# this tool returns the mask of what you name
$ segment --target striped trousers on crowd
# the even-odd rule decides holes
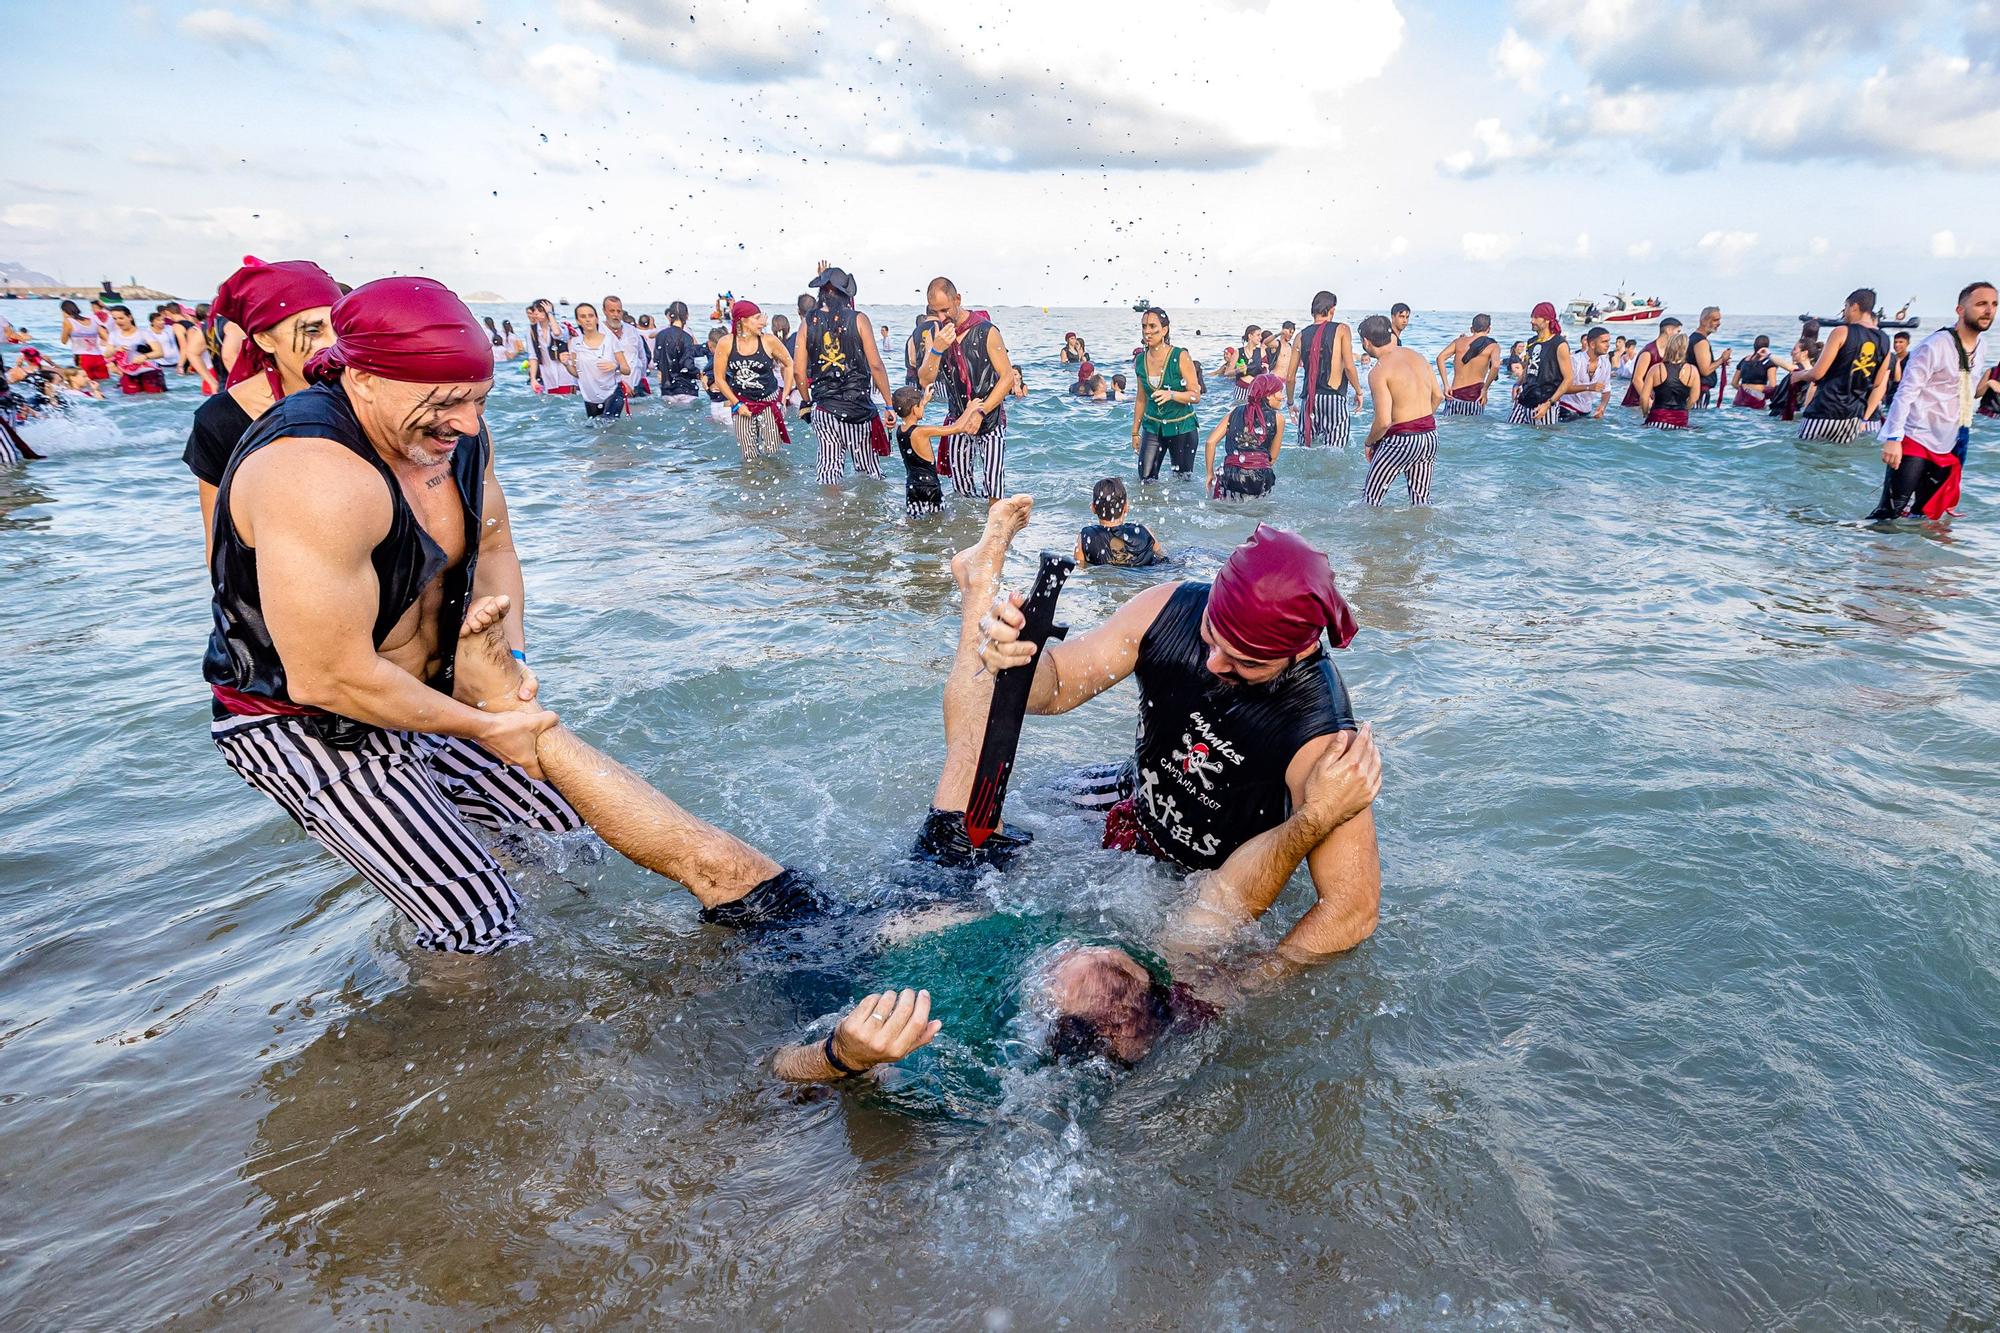
[[[1004,494],[1004,474],[1006,425],[1004,421],[976,435],[957,434],[946,439],[946,456],[949,461],[954,493],[962,497],[998,497]]]
[[[837,485],[845,477],[847,460],[851,454],[856,472],[881,481],[882,477],[879,457],[874,453],[871,442],[871,419],[867,418],[852,423],[816,407],[811,411],[810,425],[817,444],[816,478],[821,486]]]
[[[1381,506],[1388,487],[1398,474],[1404,474],[1411,504],[1427,506],[1436,454],[1436,431],[1432,430],[1419,433],[1386,435],[1376,444],[1364,485],[1364,501],[1369,506]]]
[[[1323,391],[1314,393],[1308,410],[1300,414],[1299,441],[1302,447],[1326,445],[1343,451],[1351,441],[1351,409],[1347,392],[1336,393]]]
[[[1470,400],[1456,398],[1446,394],[1436,409],[1436,415],[1460,415],[1475,416],[1484,415],[1486,403],[1476,399]]]
[[[1821,418],[1807,417],[1802,419],[1797,438],[1802,441],[1824,441],[1843,443],[1852,441],[1867,429],[1868,424],[1857,418]]]
[[[16,443],[18,437],[13,426],[4,416],[0,416],[0,466],[10,466],[23,463],[25,455]],[[5,408],[0,408],[0,412],[4,412]]]
[[[415,925],[421,948],[483,955],[526,937],[516,930],[518,899],[496,862],[465,821],[497,829],[526,826],[557,834],[582,828],[581,818],[556,791],[466,739],[348,725],[355,735],[337,745],[323,738],[327,717],[233,716],[213,723],[212,738],[229,766],[250,785],[275,800],[305,831],[361,874]]]
[[[1534,416],[1535,409],[1524,406],[1517,402],[1513,405],[1509,418],[1511,424],[1545,428],[1557,426],[1560,422],[1560,411],[1553,407],[1547,417],[1539,420]]]

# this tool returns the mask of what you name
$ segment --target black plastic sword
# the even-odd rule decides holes
[[[1051,639],[1064,639],[1068,627],[1054,623],[1058,598],[1075,562],[1067,556],[1042,552],[1036,582],[1022,609],[1026,621],[1019,640],[1035,644],[1038,653],[1028,663],[999,671],[994,680],[992,697],[972,791],[965,814],[966,834],[973,847],[981,847],[1000,825],[1002,809],[1041,649]]]

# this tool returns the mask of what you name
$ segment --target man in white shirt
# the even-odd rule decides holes
[[[625,353],[630,373],[621,377],[628,399],[649,394],[648,373],[650,366],[650,342],[635,324],[627,322],[621,299],[615,296],[606,296],[601,304],[605,330]]]
[[[1992,327],[2000,297],[1992,283],[1974,282],[1959,293],[1956,325],[1931,334],[1912,352],[1882,431],[1886,473],[1880,500],[1870,520],[1890,520],[1918,513],[1937,521],[1951,514],[1958,501],[1976,401],[1977,370],[1989,360],[1982,336]]]
[[[1602,326],[1593,326],[1580,339],[1583,357],[1572,364],[1571,376],[1558,402],[1559,421],[1566,422],[1587,418],[1602,420],[1609,399],[1612,362],[1610,351],[1611,334]]]

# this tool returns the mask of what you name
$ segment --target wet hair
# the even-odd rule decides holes
[[[684,325],[690,315],[686,303],[678,300],[669,305],[664,312],[670,322],[679,325]]]
[[[1674,317],[1668,317],[1661,320],[1659,326],[1663,334],[1666,329],[1671,328],[1677,329],[1682,327],[1682,321]]]
[[[1287,320],[1281,324],[1281,331],[1296,331],[1297,327],[1295,321]]]
[[[707,346],[712,349],[720,345],[729,335],[729,329],[724,326],[718,325],[710,328],[707,337]]]
[[[1246,327],[1242,336],[1245,340],[1262,331],[1260,327],[1253,324]]]
[[[1081,1062],[1100,1057],[1124,1068],[1131,1068],[1174,1023],[1171,990],[1166,986],[1107,963],[1094,971],[1097,984],[1093,1013],[1063,1012],[1053,1023],[1047,1041],[1049,1055],[1058,1062]]]
[[[1586,341],[1601,335],[1608,336],[1610,331],[1605,327],[1601,325],[1593,325],[1584,333],[1583,337]]]
[[[1846,299],[1846,303],[1855,306],[1864,314],[1872,314],[1876,310],[1877,294],[1874,289],[1859,288],[1851,292]]]
[[[774,315],[771,321],[773,334],[782,340],[791,330],[791,324],[789,318],[783,314]]]
[[[1122,478],[1113,476],[1101,479],[1093,485],[1091,504],[1093,513],[1100,519],[1108,521],[1116,517],[1128,507],[1128,492]]]
[[[1359,334],[1365,346],[1381,346],[1395,342],[1393,329],[1387,317],[1378,314],[1370,316],[1362,321],[1359,328]]]
[[[1678,365],[1686,361],[1689,338],[1683,334],[1676,334],[1665,339],[1660,348],[1661,360],[1668,365]]]
[[[1087,389],[1093,394],[1104,389],[1106,381],[1101,374],[1093,374],[1086,383]]]
[[[1753,351],[1761,351],[1768,350],[1771,344],[1771,341],[1768,335],[1758,335],[1753,342]]]
[[[1995,289],[1994,283],[1982,281],[1975,281],[1962,289],[1957,298],[1957,304],[1961,305],[1976,292],[1982,289]]]
[[[1412,309],[1405,303],[1398,302],[1393,304],[1390,310],[1391,317],[1398,315],[1409,315]]]
[[[1331,314],[1336,308],[1338,304],[1337,296],[1329,291],[1322,290],[1316,293],[1312,300],[1310,309],[1313,316],[1317,317]]]
[[[895,389],[891,397],[892,408],[900,416],[907,416],[921,407],[924,401],[924,391],[917,385],[904,385]]]
[[[805,293],[798,296],[796,303],[797,314],[802,321],[820,306],[820,299],[811,293]],[[829,288],[825,290],[833,290]]]
[[[82,311],[74,300],[63,300],[60,306],[60,310],[74,319],[82,319]]]
[[[954,283],[947,277],[940,276],[935,278],[927,285],[926,292],[927,299],[932,293],[940,293],[955,300],[959,297],[959,292]]]
[[[503,319],[501,322],[501,327],[504,333],[512,336],[515,332],[510,320]]]
[[[1121,373],[1115,373],[1112,377],[1111,381],[1114,387],[1120,390],[1124,389],[1127,383],[1125,375]]]
[[[485,327],[491,336],[492,345],[497,346],[503,345],[503,339],[496,326],[493,317],[485,315],[482,319]]]
[[[1475,315],[1470,324],[1470,331],[1476,334],[1486,334],[1491,328],[1491,318],[1489,314],[1481,313]]]

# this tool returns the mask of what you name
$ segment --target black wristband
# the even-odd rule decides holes
[[[839,1059],[834,1051],[834,1033],[829,1033],[822,1044],[822,1053],[828,1065],[843,1077],[852,1077],[862,1071],[848,1066]]]

